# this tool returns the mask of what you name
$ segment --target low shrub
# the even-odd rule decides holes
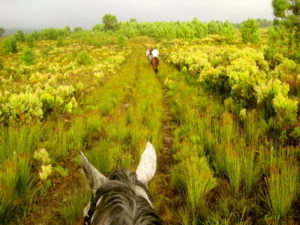
[[[20,56],[21,61],[27,65],[33,65],[35,63],[36,57],[34,51],[30,48],[25,48],[22,53],[21,58]]]
[[[87,51],[82,51],[78,53],[77,56],[76,60],[79,65],[87,65],[91,64],[91,58]]]
[[[7,38],[2,41],[2,45],[3,53],[5,54],[12,53],[16,53],[18,51],[17,48],[17,39],[13,36],[11,36]]]

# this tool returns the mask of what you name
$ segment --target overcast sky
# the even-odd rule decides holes
[[[232,22],[240,22],[249,18],[260,18],[273,19],[272,12],[271,0],[0,0],[0,27],[9,28],[27,28],[32,29],[50,27],[63,27],[67,25],[71,27],[78,26],[85,28],[92,28],[96,23],[100,23],[103,15],[109,13],[115,15],[121,21],[125,21],[135,17],[139,21],[182,21],[191,20],[195,17],[202,21],[219,20],[223,21],[228,20]]]

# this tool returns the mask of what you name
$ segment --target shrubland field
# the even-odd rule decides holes
[[[1,39],[0,74],[0,224],[82,224],[82,212],[90,197],[90,192],[80,169],[79,151],[83,151],[94,165],[104,174],[119,167],[135,170],[141,153],[147,141],[152,142],[158,154],[158,171],[149,188],[153,198],[153,203],[165,224],[204,225],[251,224],[300,224],[299,164],[300,154],[300,129],[299,110],[300,86],[299,41],[282,26],[260,28],[255,20],[249,20],[239,25],[218,22],[202,23],[196,19],[191,22],[157,23],[139,23],[135,20],[123,23],[110,23],[98,24],[91,30],[73,29],[48,29],[24,35],[22,31]],[[154,73],[145,56],[145,49],[155,45],[160,51],[161,61],[158,74]]]

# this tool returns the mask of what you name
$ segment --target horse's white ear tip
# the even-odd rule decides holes
[[[152,144],[148,141],[147,143],[147,147],[151,147],[154,148]]]
[[[87,160],[87,159],[83,152],[80,151],[79,153],[81,157],[82,160]]]
[[[147,150],[155,152],[154,146],[148,141],[146,147]]]

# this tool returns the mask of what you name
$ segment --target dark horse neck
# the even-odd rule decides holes
[[[155,73],[157,74],[158,72],[158,66],[160,62],[159,58],[157,57],[152,57],[151,62],[152,67]]]

